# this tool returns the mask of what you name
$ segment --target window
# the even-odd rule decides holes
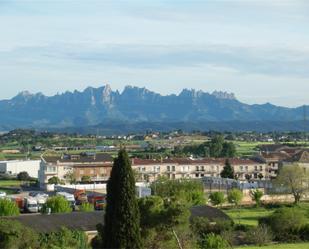
[[[201,170],[204,171],[205,170],[204,166],[201,166]]]
[[[199,171],[199,166],[196,166],[196,171]]]
[[[243,171],[243,166],[240,166],[240,170]]]
[[[196,176],[198,179],[199,175],[200,174],[195,174],[195,178]]]
[[[255,171],[259,170],[258,169],[258,166],[255,166]]]
[[[260,166],[260,171],[263,171],[263,166]]]
[[[172,171],[175,171],[176,170],[175,166],[172,166]]]
[[[167,171],[170,171],[170,166],[167,166]]]

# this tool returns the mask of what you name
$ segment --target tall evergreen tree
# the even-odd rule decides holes
[[[227,159],[226,159],[224,168],[223,169],[221,173],[220,174],[221,177],[223,178],[227,178],[234,179],[234,171],[231,165],[229,160]]]
[[[141,243],[140,226],[140,215],[136,195],[134,175],[127,152],[123,148],[118,152],[118,156],[114,161],[114,163],[110,178],[107,185],[107,203],[105,217],[104,227],[102,236],[103,240],[103,248],[122,249],[138,249],[142,247]]]

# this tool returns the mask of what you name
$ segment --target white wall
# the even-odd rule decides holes
[[[19,173],[24,171],[28,173],[30,177],[38,178],[38,173],[40,166],[40,160],[27,160],[21,161],[23,160],[17,161],[18,160],[14,161],[0,161],[0,172],[12,175],[16,175]]]

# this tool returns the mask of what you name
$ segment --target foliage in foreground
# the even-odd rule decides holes
[[[0,216],[16,216],[20,214],[19,208],[18,207],[15,202],[13,202],[8,199],[0,199]]]

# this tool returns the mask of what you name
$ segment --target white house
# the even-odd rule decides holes
[[[21,172],[25,172],[24,171],[28,173],[30,177],[38,178],[38,174],[40,166],[40,160],[13,160],[11,161],[0,161],[0,173],[4,174],[15,175],[16,175]]]

